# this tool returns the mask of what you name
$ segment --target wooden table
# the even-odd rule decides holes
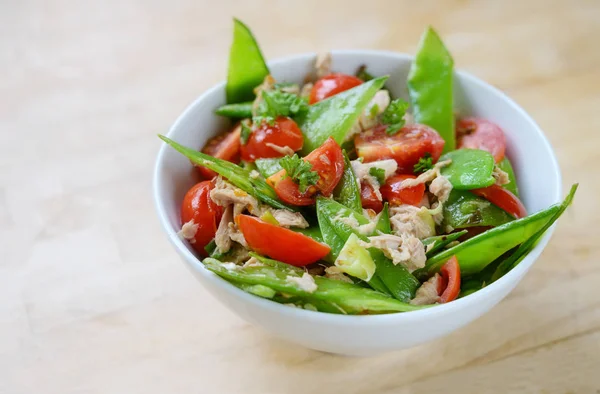
[[[588,393],[600,389],[600,281],[598,151],[600,147],[600,1],[386,1],[255,1],[114,1],[20,0],[0,4],[0,273],[0,392],[5,393],[312,393],[364,393],[499,392]],[[558,155],[566,187],[576,181],[582,182],[574,207],[563,217],[552,241],[528,276],[506,300],[479,320],[445,338],[408,350],[368,359],[336,357],[284,343],[243,322],[210,297],[182,265],[158,226],[151,198],[152,167],[159,144],[156,133],[165,131],[189,102],[225,76],[232,15],[240,17],[253,28],[268,58],[332,48],[375,48],[413,53],[423,28],[430,22],[441,32],[458,66],[502,88],[528,110],[545,130]]]

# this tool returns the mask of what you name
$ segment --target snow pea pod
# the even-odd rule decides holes
[[[453,101],[453,59],[436,32],[430,26],[422,36],[416,55],[408,76],[407,84],[415,122],[427,125],[436,130],[445,141],[444,152],[455,150],[454,114]]]
[[[456,255],[460,265],[461,275],[467,276],[479,272],[497,258],[509,250],[526,241],[544,227],[561,209],[561,204],[557,204],[531,215],[502,225],[486,231],[438,254],[427,261],[426,266],[414,273],[420,277],[433,276],[451,256]]]
[[[353,284],[317,276],[313,278],[317,287],[311,292],[288,278],[301,277],[301,273],[287,267],[283,267],[276,263],[285,264],[278,262],[273,263],[272,259],[258,258],[263,265],[245,267],[239,266],[223,265],[220,261],[210,258],[204,259],[203,263],[207,269],[232,282],[250,285],[261,285],[272,289],[277,292],[299,297],[318,308],[319,301],[339,306],[343,313],[354,314],[370,313],[403,312],[423,309],[423,306],[415,306],[397,300],[382,293]]]
[[[441,169],[441,174],[447,177],[455,190],[468,190],[486,187],[495,183],[495,179],[492,175],[495,166],[494,157],[487,151],[476,149],[459,149],[445,154],[440,157],[440,161],[451,160],[451,164]]]
[[[265,77],[270,73],[259,47],[251,31],[245,24],[234,18],[234,29],[233,42],[230,50],[226,90],[227,104],[249,101],[254,100],[254,88],[262,83]]]
[[[215,114],[223,116],[237,119],[244,118],[252,118],[252,102],[242,102],[244,103],[227,104],[220,107],[215,110]]]
[[[383,85],[388,77],[384,76],[372,80],[309,106],[309,110],[305,114],[298,116],[296,120],[303,133],[304,139],[302,154],[306,155],[320,146],[331,136],[340,145],[344,143],[348,134],[367,105],[377,92]]]
[[[423,240],[423,244],[426,248],[431,245],[428,249],[430,249],[426,252],[426,256],[429,258],[433,257],[437,252],[441,250],[449,244],[457,240],[462,236],[467,233],[467,229],[462,231],[445,235],[435,236],[430,237]]]
[[[500,169],[508,174],[509,183],[502,186],[511,192],[516,196],[519,197],[518,188],[515,175],[513,168],[509,159],[505,156],[501,162],[497,164]]]
[[[280,158],[266,158],[264,159],[257,159],[255,162],[257,169],[261,175],[265,178],[267,178],[283,169],[280,164]]]
[[[159,135],[159,138],[189,159],[193,163],[203,166],[221,175],[227,179],[234,185],[263,202],[276,208],[285,209],[292,211],[296,211],[298,209],[289,206],[280,201],[274,190],[267,184],[265,180],[259,177],[254,178],[249,176],[249,171],[245,170],[239,166],[225,160],[219,159],[187,147],[183,146],[163,135]]]
[[[444,226],[450,226],[455,229],[472,227],[477,226],[490,226],[495,227],[514,220],[514,218],[503,210],[484,199],[475,195],[468,191],[452,190],[448,200],[443,206]]]
[[[362,214],[362,205],[359,184],[353,170],[346,152],[344,150],[344,161],[345,165],[344,172],[340,181],[334,190],[333,195],[334,200],[351,209]]]

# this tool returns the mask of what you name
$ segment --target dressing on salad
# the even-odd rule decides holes
[[[516,178],[507,155],[503,129],[489,120],[468,116],[456,118],[453,105],[453,59],[434,29],[428,28],[423,35],[407,80],[408,101],[392,97],[384,85],[389,76],[372,76],[365,64],[352,75],[337,72],[329,54],[318,56],[313,70],[302,85],[274,79],[250,30],[241,22],[235,19],[226,90],[228,103],[215,112],[233,120],[232,130],[211,139],[200,151],[185,147],[161,135],[161,139],[190,159],[204,179],[189,190],[182,201],[180,236],[197,251],[205,267],[246,292],[284,304],[320,312],[348,314],[372,314],[411,311],[453,301],[485,287],[515,267],[571,203],[578,185],[574,185],[564,202],[528,216],[519,197]]]

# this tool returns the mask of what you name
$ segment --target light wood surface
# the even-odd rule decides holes
[[[598,151],[600,147],[600,1],[343,1],[116,1],[19,0],[0,2],[0,380],[0,393],[369,393],[502,392],[585,393],[600,390],[600,281]],[[155,133],[165,131],[188,103],[225,76],[232,15],[241,18],[253,28],[268,58],[334,48],[376,48],[413,53],[423,28],[430,23],[440,31],[460,67],[500,87],[526,108],[545,130],[559,157],[565,186],[579,180],[581,187],[573,208],[563,217],[552,241],[530,273],[507,299],[479,320],[445,338],[412,349],[372,358],[346,358],[310,351],[275,339],[239,319],[210,297],[183,266],[160,230],[151,200],[151,173],[159,142]]]

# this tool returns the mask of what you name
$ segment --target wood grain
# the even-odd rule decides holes
[[[600,1],[302,1],[115,1],[24,0],[0,3],[0,300],[0,393],[150,393],[193,392],[220,393],[368,393],[505,392],[584,393],[600,391],[600,249],[596,230],[599,219],[597,160],[600,146],[600,52],[598,48]],[[454,55],[458,66],[498,86],[522,104],[545,130],[558,155],[565,184],[582,183],[574,207],[563,217],[554,237],[531,272],[507,299],[479,320],[445,338],[408,350],[368,359],[336,357],[286,344],[243,322],[211,298],[180,263],[158,226],[150,197],[151,171],[159,143],[154,134],[165,130],[192,99],[225,76],[232,15],[241,18],[253,28],[269,58],[301,52],[343,48],[371,48],[413,52],[426,24],[437,26]]]

